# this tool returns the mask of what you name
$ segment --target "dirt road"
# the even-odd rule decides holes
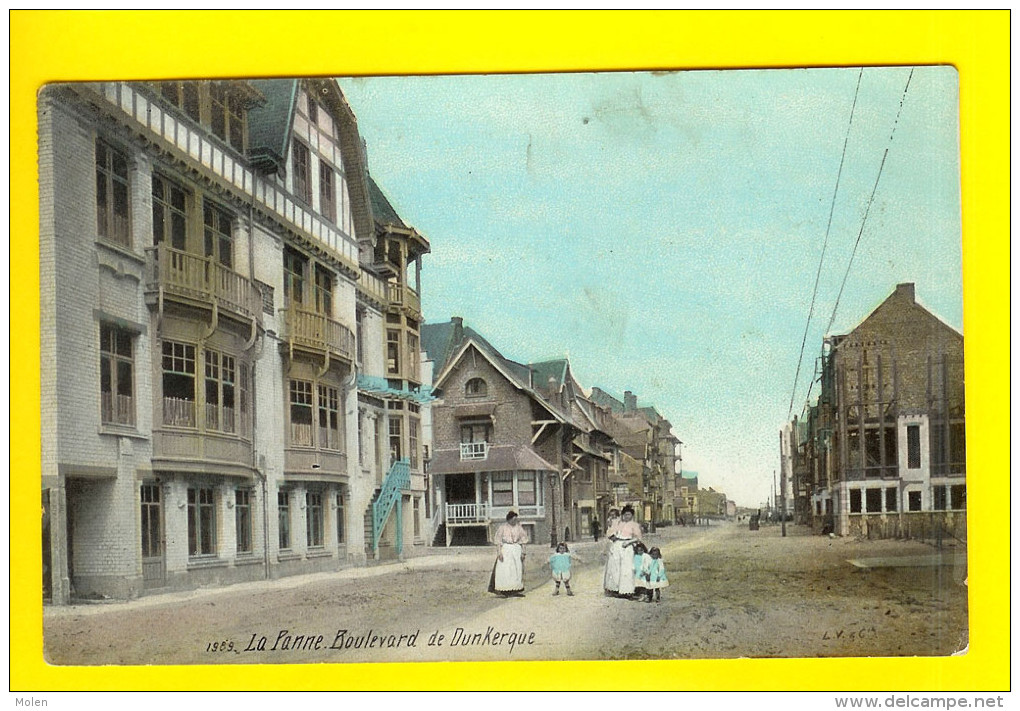
[[[410,559],[404,562],[216,589],[152,596],[125,603],[45,608],[43,647],[51,664],[148,664],[696,658],[950,655],[965,649],[968,635],[965,551],[961,548],[937,551],[920,542],[855,540],[815,536],[790,525],[785,539],[776,525],[753,532],[731,523],[706,527],[668,527],[648,536],[649,543],[662,548],[671,584],[658,604],[605,597],[601,589],[602,543],[585,542],[571,548],[583,561],[574,567],[574,597],[551,595],[546,546],[529,545],[526,578],[527,597],[503,599],[484,592],[493,558],[492,549],[456,549]]]

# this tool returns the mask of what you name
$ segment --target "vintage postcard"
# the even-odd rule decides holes
[[[969,487],[975,452],[967,417],[976,367],[964,334],[964,204],[961,191],[961,70],[947,62],[854,66],[355,76],[349,73],[133,78],[112,76],[44,83],[36,95],[41,542],[32,545],[41,579],[41,658],[52,671],[227,665],[254,671],[298,664],[485,662],[606,662],[928,658],[934,667],[975,654]]]

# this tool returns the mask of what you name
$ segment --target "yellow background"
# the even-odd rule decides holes
[[[655,12],[457,12],[15,11],[10,14],[11,202],[11,690],[303,689],[629,689],[639,674],[642,688],[701,690],[1009,690],[1009,93],[1010,41],[1008,12],[659,11]],[[39,485],[40,481],[38,215],[35,96],[42,84],[58,81],[192,77],[454,73],[470,72],[812,66],[955,64],[960,76],[968,459],[970,648],[964,656],[945,658],[427,664],[363,664],[190,667],[48,667],[42,657]]]

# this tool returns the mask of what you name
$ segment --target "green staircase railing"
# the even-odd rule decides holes
[[[408,459],[402,459],[393,463],[385,479],[378,495],[372,505],[372,529],[373,551],[377,554],[384,526],[391,512],[396,506],[396,533],[395,548],[398,555],[402,553],[403,536],[402,531],[402,490],[410,488],[410,471]]]

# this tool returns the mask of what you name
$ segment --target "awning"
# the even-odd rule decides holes
[[[546,471],[557,472],[555,468],[529,447],[524,445],[491,446],[485,459],[461,460],[459,449],[435,450],[429,466],[430,475],[499,471]]]

